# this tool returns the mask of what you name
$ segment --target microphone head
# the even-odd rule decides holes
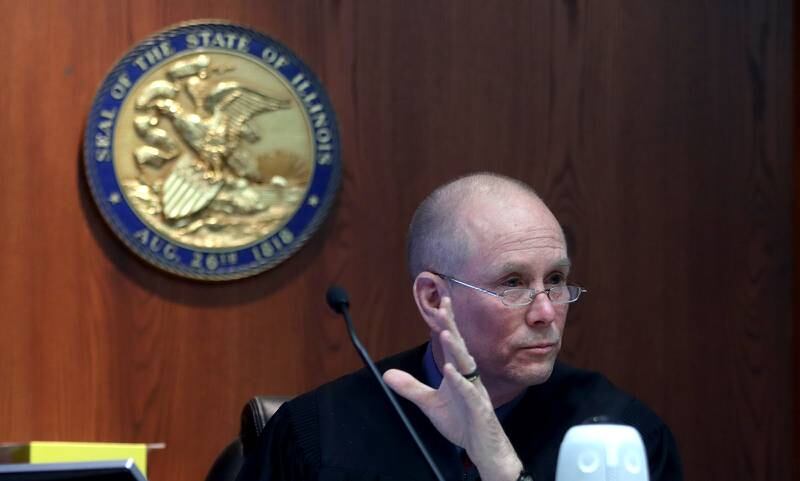
[[[565,435],[560,448],[557,462],[556,481],[649,481],[649,473],[646,452],[641,437],[636,429],[630,426],[613,424],[574,425]]]
[[[344,288],[335,285],[329,287],[326,294],[326,300],[331,309],[337,313],[342,314],[345,309],[349,308],[349,296]]]

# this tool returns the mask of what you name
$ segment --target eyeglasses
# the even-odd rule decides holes
[[[524,306],[532,303],[536,296],[541,293],[545,293],[552,304],[558,305],[571,303],[577,301],[582,293],[589,292],[585,289],[578,286],[561,284],[541,290],[522,288],[512,288],[506,289],[498,293],[482,288],[478,287],[452,277],[438,273],[433,272],[433,274],[458,284],[478,291],[498,298],[507,306],[515,307]]]

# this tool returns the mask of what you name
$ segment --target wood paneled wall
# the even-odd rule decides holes
[[[426,334],[412,304],[402,253],[405,227],[416,204],[435,186],[459,174],[489,169],[528,180],[545,197],[569,233],[577,280],[592,291],[570,313],[564,357],[578,365],[598,369],[651,405],[673,427],[683,454],[688,480],[789,480],[792,466],[791,226],[793,203],[792,158],[792,6],[790,0],[677,2],[626,0],[312,1],[0,0],[0,89],[0,221],[4,227],[0,242],[0,441],[41,439],[167,442],[167,449],[152,456],[151,479],[200,481],[220,449],[236,434],[240,407],[254,394],[296,394],[360,366],[339,321],[327,312],[322,295],[332,281],[349,287],[361,337],[377,358],[423,341]],[[146,266],[117,241],[104,224],[90,198],[80,162],[82,131],[96,87],[115,61],[137,41],[173,23],[200,18],[222,18],[252,26],[285,43],[321,76],[337,111],[343,136],[344,178],[336,208],[319,233],[299,253],[273,271],[244,281],[211,285],[177,279]]]

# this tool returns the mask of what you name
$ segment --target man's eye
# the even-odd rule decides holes
[[[556,273],[551,275],[547,278],[546,284],[550,285],[561,285],[566,284],[566,276],[560,273]]]
[[[523,283],[521,279],[519,278],[514,277],[512,278],[507,279],[501,284],[504,285],[502,286],[515,288],[516,287],[522,287]]]

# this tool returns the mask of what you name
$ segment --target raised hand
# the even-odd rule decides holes
[[[449,297],[443,297],[440,304],[442,325],[437,334],[444,354],[443,380],[438,389],[431,388],[404,371],[392,369],[383,374],[384,380],[395,392],[416,404],[431,421],[438,431],[453,444],[463,447],[485,481],[516,480],[522,469],[522,465],[496,416],[489,396],[479,377],[470,381],[461,373],[473,373],[477,367],[457,329]]]

